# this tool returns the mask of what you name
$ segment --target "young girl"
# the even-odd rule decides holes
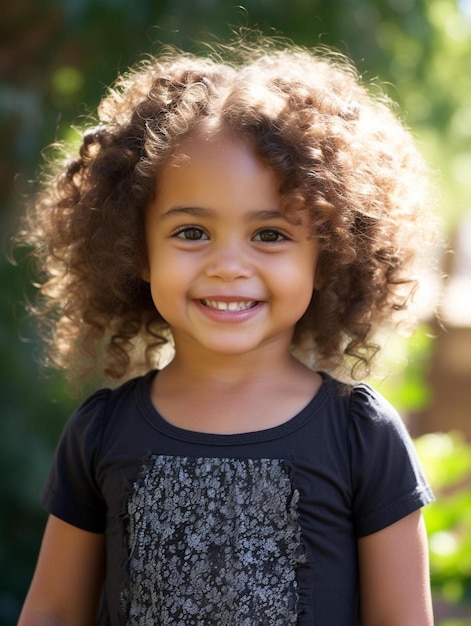
[[[53,362],[74,377],[93,366],[122,385],[95,392],[66,424],[42,498],[50,514],[35,575],[20,618],[21,626],[112,624],[116,625],[322,626],[430,626],[433,622],[429,587],[426,536],[419,508],[433,499],[406,431],[396,412],[365,383],[350,385],[331,375],[349,372],[351,381],[365,375],[377,348],[376,331],[385,324],[402,320],[415,285],[412,262],[429,241],[424,166],[410,136],[390,110],[385,97],[370,95],[346,60],[326,51],[274,47],[262,41],[259,46],[239,46],[230,63],[168,50],[121,78],[99,106],[100,125],[85,131],[79,154],[46,180],[22,236],[35,246],[45,274],[39,311],[51,316],[50,351]],[[173,349],[166,366],[156,358]]]

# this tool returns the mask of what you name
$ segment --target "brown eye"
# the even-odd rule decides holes
[[[192,241],[196,241],[203,240],[208,238],[205,232],[201,229],[197,227],[185,227],[176,232],[175,236],[179,238]]]
[[[255,234],[254,240],[259,241],[266,243],[270,243],[282,241],[287,239],[280,231],[272,229],[264,229]]]

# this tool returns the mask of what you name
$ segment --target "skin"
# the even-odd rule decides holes
[[[291,357],[290,348],[294,326],[308,307],[316,281],[317,242],[301,215],[296,224],[281,213],[277,181],[273,171],[260,161],[249,146],[221,135],[208,139],[198,136],[185,143],[164,168],[158,181],[156,198],[148,212],[146,228],[149,261],[143,275],[149,280],[155,305],[172,329],[176,351],[175,358],[154,383],[153,402],[167,420],[180,427],[206,432],[228,433],[263,429],[286,421],[310,400],[321,384],[320,376]],[[184,386],[186,394],[175,393]],[[261,401],[266,411],[260,411]]]
[[[142,271],[143,278],[149,282],[155,305],[172,328],[176,350],[175,359],[156,377],[151,393],[152,401],[166,420],[182,428],[224,434],[246,432],[273,427],[287,421],[309,402],[321,386],[321,377],[294,359],[289,352],[294,325],[306,310],[317,282],[316,269],[318,245],[301,214],[296,223],[281,214],[277,179],[247,144],[221,134],[196,136],[186,141],[164,167],[157,182],[157,195],[146,216],[148,264]],[[433,626],[428,573],[427,540],[420,510],[377,533],[359,539],[362,626]],[[35,575],[18,626],[84,626],[94,623],[104,572],[104,539],[51,517],[47,526]]]
[[[425,526],[421,512],[416,511],[381,531],[360,539],[358,545],[359,552],[362,619],[362,626],[433,626],[434,622],[429,580],[428,544]]]
[[[35,573],[19,621],[19,626],[91,626],[97,613],[104,573],[104,535],[86,532],[62,521],[50,515],[45,531]]]

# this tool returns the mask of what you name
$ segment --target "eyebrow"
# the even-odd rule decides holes
[[[217,213],[217,211],[206,207],[190,206],[177,206],[171,208],[162,214],[161,213],[161,218],[165,218],[177,215],[185,214],[203,218],[209,218],[214,217]],[[280,211],[276,209],[261,209],[249,212],[245,216],[245,220],[249,222],[254,221],[258,221],[280,219],[286,220],[285,215]]]

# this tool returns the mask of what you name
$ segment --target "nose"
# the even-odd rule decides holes
[[[243,246],[236,242],[227,240],[217,245],[213,246],[207,261],[205,274],[209,277],[222,279],[229,282],[241,278],[250,278],[254,272],[253,266],[247,253]]]

